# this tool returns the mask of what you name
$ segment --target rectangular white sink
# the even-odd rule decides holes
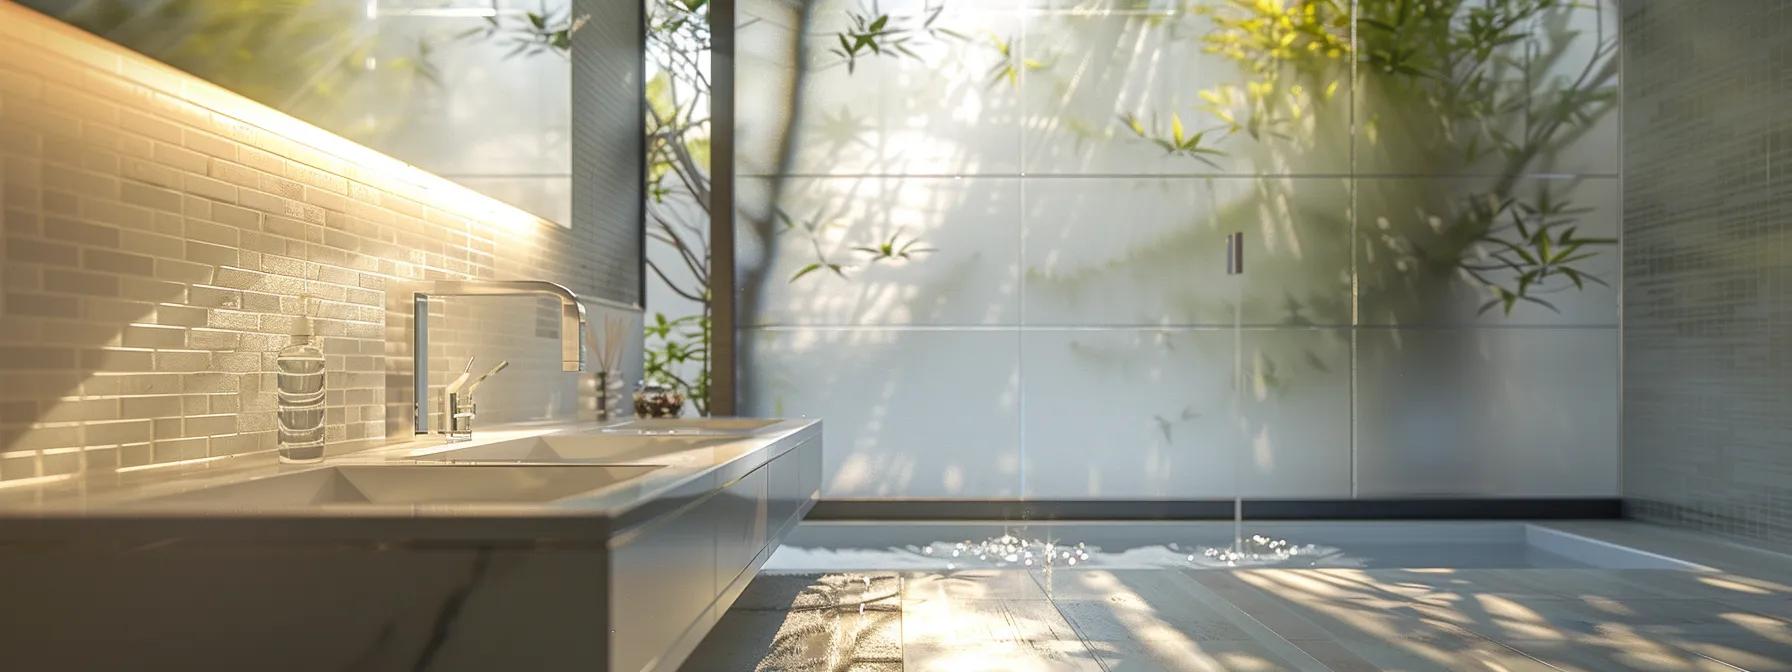
[[[400,459],[464,463],[515,462],[566,462],[650,464],[672,453],[723,444],[728,441],[698,439],[691,437],[620,435],[547,435],[494,443],[409,454]]]
[[[600,490],[661,468],[656,466],[540,465],[466,465],[444,466],[342,465],[289,473],[144,500],[144,504],[155,506],[273,509],[328,505],[388,505],[550,502]]]
[[[600,432],[609,433],[647,435],[726,436],[749,436],[782,422],[778,419],[748,418],[646,418],[633,420],[602,428]]]

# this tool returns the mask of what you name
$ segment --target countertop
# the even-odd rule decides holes
[[[28,541],[101,541],[130,544],[179,538],[387,540],[426,541],[471,540],[587,543],[600,540],[707,496],[820,433],[819,420],[784,420],[746,436],[692,437],[692,447],[650,456],[601,462],[605,465],[653,465],[662,467],[601,489],[549,501],[521,503],[342,504],[261,508],[223,503],[162,503],[155,499],[300,472],[363,465],[429,465],[433,469],[458,469],[464,465],[416,460],[420,454],[542,436],[594,434],[603,428],[593,422],[528,423],[482,428],[471,441],[448,444],[433,436],[400,441],[307,464],[283,464],[270,452],[124,471],[84,475],[54,482],[19,486],[0,492],[0,543]]]

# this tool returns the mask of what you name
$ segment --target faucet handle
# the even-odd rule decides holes
[[[466,364],[461,373],[444,387],[444,394],[450,394],[458,392],[466,386],[471,378],[470,372],[475,359],[469,356]]]
[[[476,416],[475,390],[486,380],[509,366],[508,360],[502,361],[492,369],[469,383],[472,360],[469,359],[467,369],[443,391],[444,432],[448,441],[463,441],[471,438],[473,422]]]
[[[484,378],[469,383],[472,377],[471,370],[475,359],[469,357],[462,372],[442,389],[442,428],[441,432],[448,441],[463,441],[471,438],[472,423],[476,413],[476,407],[472,394],[473,390]],[[505,366],[507,361],[492,371],[494,373]]]
[[[495,367],[471,382],[466,388],[466,393],[470,399],[475,389],[489,378],[508,367],[510,362],[503,360]]]

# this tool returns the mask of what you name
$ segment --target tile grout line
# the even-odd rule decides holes
[[[1018,459],[1018,497],[1025,498],[1028,492],[1027,483],[1028,470],[1027,453],[1027,392],[1025,359],[1027,284],[1027,249],[1026,245],[1027,215],[1027,144],[1024,134],[1018,148],[1021,176],[1017,185],[1019,193],[1019,215],[1016,228],[1016,252],[1019,262],[1016,301],[1017,326],[1015,330],[1016,346],[1015,368],[1017,413],[1015,418]],[[1024,60],[1029,41],[1029,16],[1022,0],[1016,0],[1016,9],[1019,13],[1020,35],[1019,50]],[[1019,106],[1024,109],[1028,78],[1027,69],[1023,64],[1018,75]]]
[[[1360,496],[1358,461],[1359,370],[1361,317],[1360,312],[1360,277],[1358,264],[1359,242],[1359,185],[1355,175],[1357,166],[1357,108],[1359,92],[1357,47],[1357,25],[1360,8],[1358,0],[1351,0],[1349,12],[1351,56],[1349,68],[1350,87],[1349,126],[1349,187],[1350,191],[1349,202],[1350,214],[1348,239],[1351,251],[1350,260],[1350,320],[1348,414],[1347,441],[1349,461],[1350,496],[1354,500]]]
[[[1228,173],[1073,173],[983,172],[964,174],[941,173],[805,173],[740,175],[744,179],[771,180],[782,178],[812,180],[846,179],[855,180],[880,179],[921,179],[934,180],[957,179],[1000,180],[1040,179],[1049,180],[1099,180],[1130,179],[1176,181],[1225,179],[1248,180],[1290,180],[1347,179],[1380,180],[1467,181],[1505,177],[1496,174],[1458,173]],[[1622,174],[1601,172],[1573,173],[1519,173],[1518,179],[1559,181],[1593,179],[1618,179]]]
[[[870,324],[775,324],[741,326],[743,330],[767,332],[824,331],[996,332],[1232,332],[1236,327],[1204,324],[1112,325],[1094,325],[1050,324],[1028,325]],[[1390,325],[1334,325],[1328,326],[1247,324],[1236,328],[1245,331],[1313,332],[1335,332],[1355,329],[1365,331],[1441,332],[1466,331],[1616,331],[1618,326],[1609,324],[1505,325],[1451,325],[1445,324],[1410,326]]]

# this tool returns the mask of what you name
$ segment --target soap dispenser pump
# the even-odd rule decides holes
[[[277,450],[280,461],[287,463],[315,463],[323,458],[326,440],[325,418],[325,357],[317,345],[313,322],[309,315],[310,296],[301,297],[301,314],[290,345],[278,351],[275,359],[278,427]]]

